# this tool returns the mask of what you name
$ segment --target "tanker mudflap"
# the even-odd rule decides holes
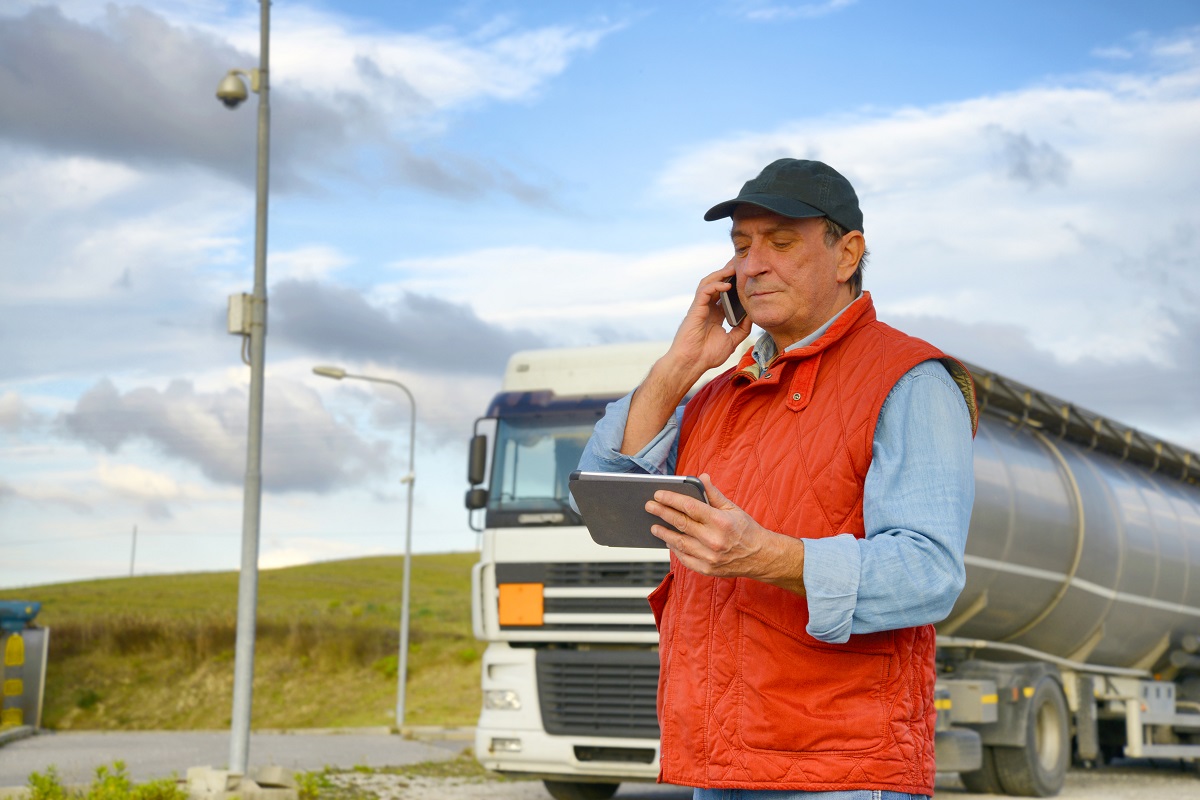
[[[977,732],[969,729],[953,727],[947,730],[937,731],[935,735],[935,746],[936,768],[938,772],[973,772],[982,769],[983,752],[981,737]]]

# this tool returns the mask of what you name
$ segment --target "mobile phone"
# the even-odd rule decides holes
[[[732,286],[729,291],[720,293],[719,302],[724,312],[727,321],[731,327],[736,327],[743,319],[746,313],[736,289],[736,274],[728,279]]]

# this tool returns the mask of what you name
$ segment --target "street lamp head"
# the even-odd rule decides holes
[[[217,97],[228,109],[234,109],[248,98],[248,91],[245,83],[239,74],[240,70],[232,70],[221,80],[216,92]]]
[[[340,380],[346,377],[346,372],[343,368],[335,366],[315,366],[312,370],[314,374],[325,377]]]

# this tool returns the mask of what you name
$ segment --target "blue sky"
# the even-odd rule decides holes
[[[424,552],[474,548],[462,504],[466,440],[514,349],[670,338],[698,278],[727,259],[727,228],[700,215],[779,155],[822,158],[849,176],[860,192],[873,257],[865,281],[885,319],[962,357],[1194,450],[1200,450],[1200,157],[1200,7],[1184,2],[607,2],[275,2],[272,7],[272,170],[267,407],[261,565],[398,552],[402,543],[409,406],[398,390],[314,378],[313,364],[332,363],[405,382],[419,405],[414,546]],[[133,526],[138,526],[137,573],[238,567],[248,372],[224,326],[225,297],[252,284],[255,99],[231,113],[212,96],[226,69],[257,65],[258,4],[249,0],[161,0],[152,4],[10,0],[0,12],[0,334],[9,355],[0,368],[0,587],[129,574]]]

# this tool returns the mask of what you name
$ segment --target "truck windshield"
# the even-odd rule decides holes
[[[570,509],[568,483],[570,473],[578,468],[578,462],[595,423],[595,417],[566,419],[558,415],[499,420],[488,508],[489,524],[579,524],[579,517]]]

